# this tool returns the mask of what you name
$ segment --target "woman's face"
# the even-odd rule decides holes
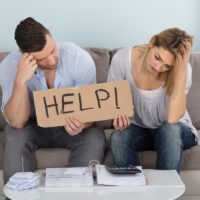
[[[152,46],[154,47],[150,47],[150,49],[147,55],[146,61],[147,67],[147,71],[152,74],[157,75],[160,73],[165,72],[173,68],[174,66],[174,58],[173,54],[161,47],[157,48],[159,47]]]

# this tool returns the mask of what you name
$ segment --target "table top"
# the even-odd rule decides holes
[[[93,200],[122,200],[120,199],[132,200],[134,195],[134,199],[145,200],[160,200],[160,199],[164,200],[168,200],[175,199],[182,195],[185,190],[185,186],[178,174],[175,170],[158,170],[144,169],[144,173],[148,181],[148,185],[144,186],[99,186],[97,185],[89,187],[75,187],[53,188],[45,188],[44,186],[38,187],[40,188],[24,191],[15,191],[4,187],[4,191],[5,195],[14,200],[49,200],[78,200],[82,199]]]

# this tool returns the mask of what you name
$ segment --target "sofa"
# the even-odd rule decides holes
[[[182,169],[180,173],[180,176],[186,186],[186,190],[184,194],[180,199],[183,200],[195,200],[200,199],[200,146],[195,146],[183,152],[182,163]],[[191,117],[194,126],[198,129],[200,134],[200,83],[200,52],[193,52],[191,55],[190,61],[193,71],[193,83],[188,95],[187,100],[187,107]],[[37,161],[37,169],[44,169],[48,167],[66,167],[69,159],[70,153],[67,149],[63,149],[39,149],[35,154]],[[93,59],[96,65],[97,71],[97,79],[98,83],[104,82],[106,81],[110,63],[113,56],[118,49],[113,49],[113,50],[102,48],[84,48],[89,52]],[[139,157],[143,168],[155,168],[156,152],[152,151],[145,151],[139,153]],[[0,195],[4,195],[2,190],[3,186],[2,165],[2,144],[4,132],[4,128],[6,124],[1,112],[0,115],[0,178]],[[112,164],[112,158],[108,143],[107,147],[105,151],[105,157],[103,162],[106,164]],[[104,127],[105,133],[107,140],[111,130],[107,128],[110,126],[102,121],[97,124]],[[0,62],[8,54],[3,52],[0,55]],[[0,92],[0,103],[1,101],[1,90]]]

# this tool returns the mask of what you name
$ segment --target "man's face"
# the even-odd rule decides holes
[[[50,35],[46,35],[46,43],[44,47],[41,51],[36,52],[32,52],[31,55],[33,55],[34,59],[35,59],[37,64],[39,67],[40,68],[45,70],[46,69],[55,69],[57,64],[58,56],[58,52],[57,47],[54,41]]]

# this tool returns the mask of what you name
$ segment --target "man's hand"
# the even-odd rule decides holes
[[[23,84],[25,83],[32,78],[33,74],[34,74],[37,67],[36,61],[32,55],[28,53],[23,53],[21,57],[18,64],[18,69],[16,77],[16,81],[21,83]]]
[[[119,115],[115,117],[113,121],[113,125],[115,129],[115,130],[119,130],[122,131],[130,126],[131,122],[129,118],[127,116],[123,115]]]
[[[84,128],[86,128],[86,124],[82,123],[79,121],[71,117],[67,118],[66,119],[66,125],[64,127],[66,131],[67,131],[69,135],[73,136],[78,134],[81,133]]]

